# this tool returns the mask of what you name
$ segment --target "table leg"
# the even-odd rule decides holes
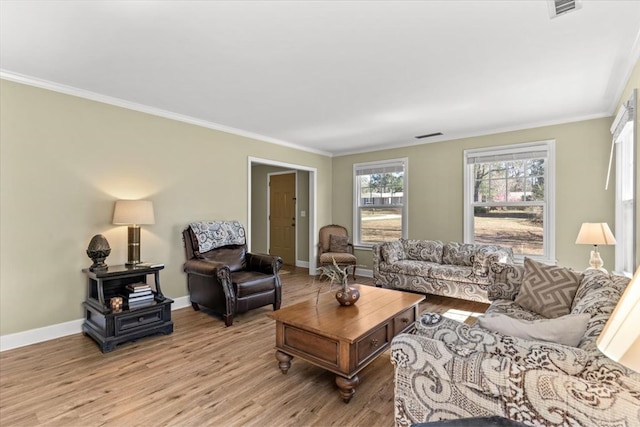
[[[292,360],[293,356],[291,356],[278,350],[277,349],[275,357],[279,362],[279,367],[284,375],[285,374],[286,374],[291,365],[290,361]]]
[[[335,381],[339,389],[339,393],[345,403],[349,403],[352,397],[355,392],[355,388],[359,383],[359,379],[357,375],[355,375],[351,378],[346,378],[341,376],[337,376]]]

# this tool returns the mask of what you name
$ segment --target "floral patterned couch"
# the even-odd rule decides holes
[[[496,262],[513,263],[513,249],[494,245],[479,245],[450,242],[445,245],[442,241],[401,239],[397,241],[381,243],[373,246],[373,274],[374,282],[377,286],[445,296],[483,302],[488,302],[487,289],[491,281],[489,265]]]
[[[397,426],[408,426],[415,423],[435,420],[497,415],[532,426],[640,426],[640,375],[607,358],[595,347],[597,339],[630,279],[592,270],[582,274],[571,308],[571,313],[589,313],[586,329],[576,348],[544,341],[525,340],[457,322],[434,314],[424,314],[417,323],[415,333],[398,335],[392,342],[391,356],[395,369],[395,418]],[[513,301],[519,290],[523,275],[523,266],[497,264],[492,266],[492,274],[495,281],[489,288],[489,298],[493,301],[487,312],[502,313],[521,319],[533,319],[537,316],[521,308]]]

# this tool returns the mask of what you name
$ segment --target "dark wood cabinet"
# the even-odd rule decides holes
[[[120,265],[110,266],[107,270],[99,271],[83,270],[87,277],[87,298],[83,304],[85,311],[85,320],[82,328],[84,333],[94,339],[99,345],[103,353],[111,351],[119,344],[158,333],[169,334],[173,332],[173,323],[171,319],[171,305],[173,301],[162,294],[159,277],[159,273],[164,267],[163,265],[149,266],[131,266]],[[147,283],[149,277],[153,278],[154,283],[149,283],[153,290],[153,300],[141,307],[128,307],[126,297],[128,284]],[[110,300],[115,297],[123,297],[124,303],[120,310],[111,310]]]

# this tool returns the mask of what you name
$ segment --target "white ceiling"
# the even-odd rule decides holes
[[[639,55],[640,1],[584,1],[581,9],[550,20],[547,1],[450,1],[51,1],[0,1],[0,77],[34,84],[234,132],[333,155],[415,144],[613,115],[618,99]],[[413,136],[442,131],[443,136],[419,141]]]

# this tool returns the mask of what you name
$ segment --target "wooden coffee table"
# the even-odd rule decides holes
[[[347,404],[350,400],[359,382],[357,373],[374,360],[389,347],[393,337],[402,332],[410,330],[418,315],[418,305],[426,297],[422,295],[364,285],[351,285],[359,290],[361,297],[354,306],[340,306],[333,291],[322,294],[317,304],[315,298],[267,314],[276,320],[276,358],[279,362],[279,367],[285,375],[291,366],[291,361],[294,356],[335,373],[340,395]]]

